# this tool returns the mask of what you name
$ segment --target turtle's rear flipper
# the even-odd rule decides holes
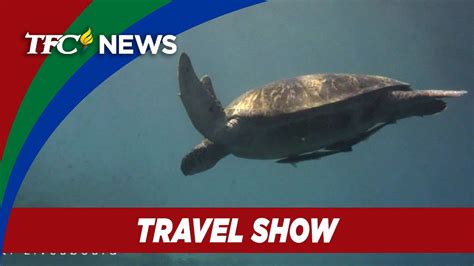
[[[336,150],[332,150],[328,151],[328,150],[317,151],[310,153],[291,156],[279,160],[275,162],[279,163],[287,163],[291,164],[295,167],[295,164],[303,161],[314,160],[315,160],[338,153],[343,152],[349,152],[353,150],[349,147],[348,149]]]
[[[414,116],[421,116],[432,115],[443,111],[446,107],[446,103],[441,98],[459,97],[467,93],[466,91],[433,90],[423,90],[421,91],[392,91],[386,98],[381,111],[386,113],[386,115],[394,117],[398,119]]]
[[[352,139],[347,140],[335,143],[326,147],[327,150],[332,150],[330,151],[337,150],[335,151],[345,150],[350,148],[354,145],[359,143],[367,139],[374,134],[387,125],[396,123],[396,121],[390,121],[373,127],[367,131],[363,133]]]

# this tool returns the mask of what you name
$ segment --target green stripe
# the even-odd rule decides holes
[[[70,34],[81,34],[91,27],[94,35],[94,41],[85,51],[79,46],[79,52],[73,55],[62,55],[54,52],[48,56],[39,70],[31,84],[24,98],[17,114],[7,141],[2,161],[0,163],[0,199],[3,199],[7,183],[13,167],[19,153],[29,133],[40,116],[43,111],[59,90],[76,71],[91,57],[98,51],[98,34],[118,34],[145,16],[164,5],[170,2],[170,0],[153,0],[147,1],[143,0],[141,1],[95,1],[89,5],[79,17],[73,23],[66,32]]]

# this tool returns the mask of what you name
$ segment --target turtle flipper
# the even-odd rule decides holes
[[[399,119],[415,116],[424,116],[436,114],[444,110],[447,105],[441,98],[460,97],[467,93],[467,91],[443,90],[422,90],[420,91],[391,91],[385,98],[381,112],[396,118]]]
[[[299,162],[311,160],[316,160],[324,157],[343,152],[348,152],[352,151],[352,146],[360,142],[365,140],[387,125],[396,123],[396,121],[390,121],[385,123],[380,124],[361,134],[354,138],[336,143],[333,144],[325,148],[325,150],[320,150],[310,153],[303,154],[291,156],[278,160],[277,163],[288,163],[294,166]]]
[[[348,149],[334,150],[320,150],[310,153],[303,154],[291,156],[275,161],[278,163],[287,163],[293,165],[295,168],[297,163],[304,161],[313,160],[317,160],[323,157],[329,156],[337,153],[344,152],[349,152],[353,150],[349,147]]]
[[[374,134],[387,125],[396,123],[396,121],[390,121],[378,125],[373,127],[367,131],[361,134],[354,138],[332,144],[326,147],[327,150],[336,150],[334,151],[342,150],[350,148],[356,144],[357,144],[367,139]]]
[[[220,128],[225,128],[226,118],[223,107],[216,96],[212,85],[211,80],[208,76],[204,76],[201,80],[197,78],[189,57],[184,53],[180,56],[178,70],[178,75],[180,91],[180,97],[190,119],[195,128],[204,136],[215,143],[219,142],[216,135]]]

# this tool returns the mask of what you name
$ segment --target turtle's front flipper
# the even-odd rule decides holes
[[[220,139],[215,135],[218,131],[226,126],[226,116],[223,108],[216,96],[212,85],[211,80],[208,76],[204,76],[201,80],[198,79],[195,73],[189,57],[184,53],[180,56],[178,70],[178,75],[180,91],[180,97],[191,121],[195,128],[205,137],[215,143],[218,143]]]
[[[343,152],[348,152],[352,151],[352,146],[360,142],[365,140],[387,125],[396,123],[396,121],[389,121],[382,124],[376,126],[361,134],[354,138],[347,140],[335,143],[326,147],[325,150],[320,150],[310,153],[302,154],[298,155],[290,156],[286,158],[278,160],[277,163],[291,163],[294,167],[296,163],[309,160],[316,160],[324,157]]]
[[[331,145],[326,147],[327,150],[335,151],[342,150],[350,148],[354,145],[367,139],[374,134],[387,125],[396,123],[396,121],[390,121],[385,123],[376,126],[363,133],[352,139],[347,140],[335,143]]]
[[[288,163],[294,165],[292,166],[296,166],[296,163],[303,162],[301,161],[315,160],[338,153],[343,152],[349,152],[353,150],[349,147],[348,149],[334,150],[327,150],[317,151],[310,153],[291,156],[279,160],[275,162],[280,163]]]

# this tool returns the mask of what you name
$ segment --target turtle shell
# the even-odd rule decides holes
[[[351,74],[314,74],[312,75],[306,75],[290,79],[273,82],[259,88],[248,91],[230,103],[226,109],[226,113],[227,117],[254,117],[258,116],[273,117],[286,114],[290,114],[322,107],[351,100],[357,98],[383,90],[410,90],[409,85],[400,81],[380,76],[361,75]]]

